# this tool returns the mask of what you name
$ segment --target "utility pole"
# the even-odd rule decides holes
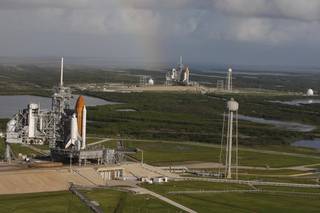
[[[144,162],[144,160],[143,149],[142,151],[141,149],[142,156],[141,161],[142,166]]]
[[[232,91],[232,69],[230,68],[228,69],[227,80],[227,91]]]
[[[70,152],[69,159],[69,164],[70,174],[72,171],[72,156],[73,158],[72,152]]]

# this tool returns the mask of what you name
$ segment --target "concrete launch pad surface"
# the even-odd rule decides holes
[[[4,171],[0,172],[0,194],[7,194],[30,193],[40,192],[59,191],[68,190],[71,182],[78,185],[88,186],[92,186],[102,184],[104,181],[97,176],[95,176],[95,171],[91,168],[77,169],[79,170],[71,172],[66,168],[60,168],[58,169],[29,169],[8,171]]]
[[[125,170],[125,171],[128,176],[130,175],[136,177],[143,177],[152,178],[161,176],[165,176],[171,178],[178,178],[179,176],[179,175],[171,173],[162,169],[161,168],[152,166],[147,164],[135,163],[127,163],[122,165],[122,166]]]
[[[151,166],[146,164],[134,163],[129,162],[118,165],[110,165],[95,167],[90,166],[86,167],[73,166],[71,172],[68,166],[57,168],[58,167],[50,168],[27,168],[17,165],[1,165],[0,176],[0,194],[12,194],[27,193],[44,192],[68,190],[71,182],[76,185],[87,187],[91,187],[109,185],[105,179],[104,181],[97,171],[97,168],[120,167],[124,168],[124,177],[128,178],[129,186],[133,180],[143,177],[152,178],[162,176],[166,176],[170,178],[177,178],[178,175],[170,173],[161,169],[161,168]],[[120,185],[123,185],[124,181],[119,181]],[[114,180],[109,182],[115,182]]]

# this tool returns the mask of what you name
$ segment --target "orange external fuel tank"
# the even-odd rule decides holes
[[[82,121],[83,119],[83,111],[85,104],[84,98],[83,96],[79,96],[76,103],[75,110],[77,117],[77,122],[79,135],[82,136],[83,126],[82,127],[83,123]]]

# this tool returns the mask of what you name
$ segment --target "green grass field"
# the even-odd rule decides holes
[[[143,213],[152,212],[159,213],[166,212],[166,213],[181,212],[174,207],[155,198],[148,195],[136,195],[129,192],[125,192],[109,189],[103,189],[105,190],[100,190],[84,191],[85,195],[90,199],[98,202],[105,212],[129,213]]]
[[[39,153],[29,148],[19,144],[12,144],[11,147],[13,151],[14,155],[15,153],[16,158],[19,154],[20,153],[30,156],[34,155],[38,155]]]
[[[69,192],[51,192],[49,193],[39,193],[15,195],[0,195],[0,212],[3,213],[56,213],[87,213],[92,212],[75,196]],[[110,189],[103,189],[99,190],[95,190],[83,191],[86,196],[91,200],[97,201],[105,212],[130,213],[137,213],[152,212],[159,213],[164,212],[169,213],[180,212],[179,210],[172,206],[148,195],[137,195],[127,192]]]
[[[110,93],[88,92],[88,95],[96,96],[105,99],[122,103],[118,105],[101,106],[88,108],[88,117],[92,122],[88,128],[88,132],[92,134],[98,134],[108,136],[115,136],[120,135],[125,138],[152,139],[162,140],[193,141],[219,144],[221,138],[222,120],[222,116],[225,106],[226,97],[221,95],[211,95],[209,96],[197,94],[166,92],[150,92],[125,94],[121,93]],[[280,106],[279,104],[267,102],[277,97],[264,96],[262,93],[256,96],[248,96],[244,94],[238,94],[233,97],[241,101],[239,113],[245,115],[256,116],[264,118],[301,122],[307,124],[312,124],[317,126],[320,122],[314,115],[318,113],[317,109],[313,108],[307,111],[304,108]],[[306,136],[311,137],[318,132],[317,131],[305,134],[300,132],[293,132],[267,125],[258,124],[246,121],[240,121],[239,126],[240,138],[239,142],[244,145],[288,145],[289,143]],[[136,109],[136,112],[120,112],[116,110],[120,108]]]
[[[126,147],[137,147],[144,150],[144,161],[151,164],[156,165],[174,165],[189,162],[219,162],[220,148],[211,147],[207,147],[196,144],[196,145],[176,143],[167,142],[133,141],[125,141]],[[293,166],[309,164],[320,163],[320,159],[316,159],[312,158],[304,157],[287,156],[278,154],[268,154],[251,151],[245,151],[239,150],[239,161],[240,165],[247,166],[274,167],[276,168]],[[141,153],[138,153],[134,156],[141,160]],[[114,142],[106,142],[105,145],[109,144],[113,146]]]
[[[48,193],[36,193],[32,194],[10,195],[0,195],[0,212],[3,213],[64,213],[90,213],[91,211],[83,204],[82,204],[78,198],[69,192],[52,192]]]
[[[144,187],[159,193],[173,200],[199,212],[275,212],[318,212],[320,207],[319,198],[320,200],[320,194],[316,195],[301,195],[285,193],[257,192],[256,193],[250,192],[244,192],[240,193],[236,192],[220,193],[190,194],[167,194],[171,191],[179,191],[192,190],[196,191],[203,190],[219,190],[238,189],[236,185],[230,184],[228,185],[215,183],[201,182],[171,182],[166,184],[154,185],[144,185]],[[277,190],[292,192],[292,189],[277,187]],[[295,190],[301,192],[314,192],[316,191],[304,190]],[[272,188],[268,188],[268,190],[275,190]]]
[[[17,156],[18,158],[19,153],[21,153],[28,156],[34,156],[39,155],[39,153],[31,149],[20,144],[11,144],[11,147],[13,152],[16,158]],[[0,159],[4,159],[5,147],[4,139],[2,138],[0,138]],[[37,148],[44,150],[49,150],[48,145],[33,145]]]

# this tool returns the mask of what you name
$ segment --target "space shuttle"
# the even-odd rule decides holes
[[[71,145],[76,146],[77,151],[78,150],[87,148],[86,147],[86,120],[87,112],[83,96],[79,96],[77,100],[75,108],[75,112],[72,116],[70,125],[70,136],[68,141],[66,144],[65,148],[69,148]]]
[[[65,146],[65,148],[69,148],[71,145],[76,147],[77,150],[84,149],[86,148],[86,120],[87,112],[84,98],[83,96],[79,96],[76,103],[74,112],[72,116],[71,115],[70,130],[70,135],[67,142]],[[63,87],[63,57],[61,60],[61,69],[60,86]]]

